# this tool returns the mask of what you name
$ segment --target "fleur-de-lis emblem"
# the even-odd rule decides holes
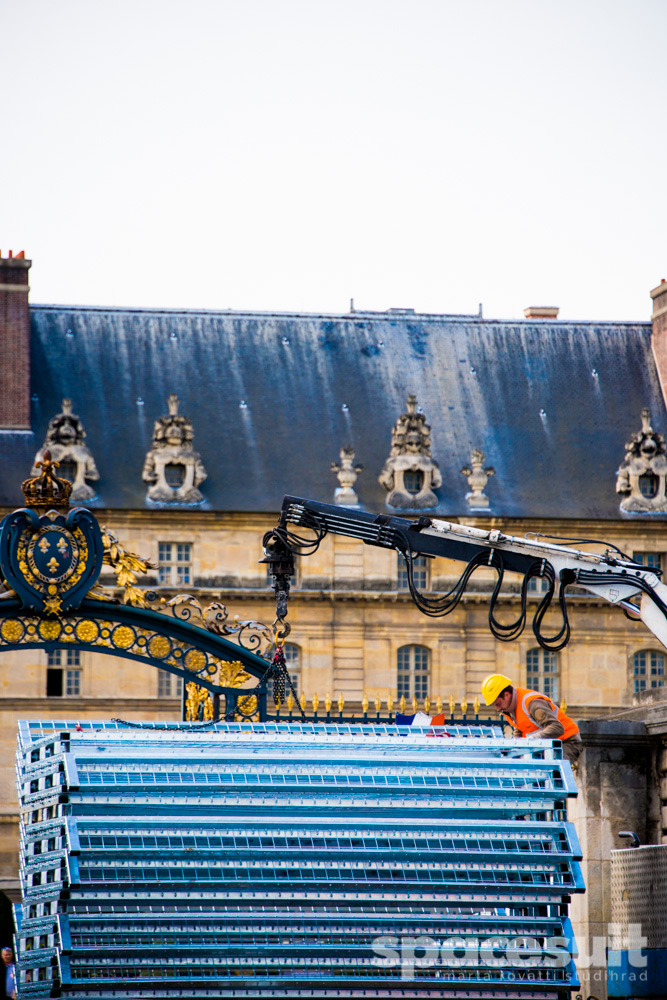
[[[58,570],[59,566],[57,559],[53,556],[47,564],[47,568],[52,575]]]
[[[61,536],[56,546],[59,551],[61,555],[66,556],[69,552],[67,543],[64,537]]]
[[[38,546],[42,553],[44,553],[50,548],[50,544],[47,538],[44,537],[39,541]]]

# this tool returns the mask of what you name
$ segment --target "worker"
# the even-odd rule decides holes
[[[541,739],[561,739],[564,755],[573,765],[582,753],[583,747],[578,727],[550,698],[534,690],[515,687],[509,678],[500,674],[492,674],[484,680],[481,687],[481,693],[487,706],[493,705],[506,719],[512,727],[514,738]]]

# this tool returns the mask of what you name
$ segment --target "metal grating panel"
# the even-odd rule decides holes
[[[442,997],[563,1000],[578,983],[570,959],[554,961],[554,941],[571,940],[566,904],[572,892],[583,891],[577,837],[564,812],[566,798],[577,791],[558,743],[513,741],[473,732],[442,740],[388,726],[340,724],[219,724],[204,731],[183,725],[137,730],[114,724],[20,723],[17,775],[21,805],[21,880],[24,902],[16,917],[21,996],[152,997]]]

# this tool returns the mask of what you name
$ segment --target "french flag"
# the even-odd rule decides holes
[[[445,723],[445,714],[441,713],[432,717],[427,716],[425,713],[419,712],[413,715],[407,715],[397,714],[395,720],[395,725],[402,726],[423,728],[432,727],[444,727]],[[427,733],[428,736],[448,737],[453,735],[445,731],[436,733]]]

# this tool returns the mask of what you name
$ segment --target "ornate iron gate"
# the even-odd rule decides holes
[[[144,662],[183,679],[194,706],[204,706],[202,695],[211,694],[211,720],[238,715],[267,719],[267,686],[273,672],[271,653],[274,633],[266,626],[254,621],[229,621],[224,604],[214,603],[204,610],[191,595],[179,595],[168,602],[136,586],[137,573],[146,571],[149,563],[124,549],[112,532],[101,529],[92,512],[83,508],[68,509],[71,484],[54,476],[54,464],[46,452],[41,476],[23,483],[27,506],[7,515],[0,525],[0,572],[7,588],[0,595],[0,650],[75,648]],[[104,564],[111,566],[124,593],[121,602],[97,583]],[[249,692],[239,686],[253,679],[257,682]]]

